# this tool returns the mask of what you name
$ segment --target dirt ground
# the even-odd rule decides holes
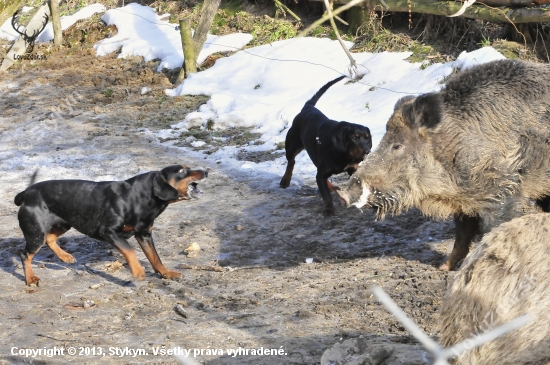
[[[224,173],[222,165],[207,166],[204,161],[187,157],[183,150],[156,139],[146,131],[167,128],[206,101],[207,97],[164,97],[163,89],[173,87],[167,75],[155,73],[155,62],[145,63],[140,59],[95,58],[93,50],[54,52],[46,61],[23,61],[0,78],[0,130],[5,142],[1,147],[0,235],[0,364],[26,363],[43,364],[77,363],[88,364],[176,364],[175,358],[161,349],[191,350],[191,356],[203,364],[319,364],[324,351],[336,343],[359,337],[391,346],[405,344],[420,348],[404,329],[369,292],[372,284],[380,285],[429,336],[437,337],[437,312],[447,284],[448,274],[436,269],[452,248],[453,222],[433,222],[414,211],[376,223],[372,212],[338,208],[334,218],[322,218],[322,200],[317,194],[313,176],[309,184],[296,190],[266,189],[265,181],[236,179]],[[107,244],[89,238],[73,230],[60,238],[60,245],[78,260],[72,265],[61,263],[46,246],[33,260],[34,272],[42,279],[40,287],[26,287],[18,252],[25,246],[12,198],[26,187],[35,166],[42,164],[42,172],[50,166],[66,167],[66,175],[55,178],[79,178],[82,174],[100,180],[105,176],[130,177],[141,171],[156,170],[175,162],[211,168],[208,179],[198,185],[205,193],[201,199],[172,205],[156,220],[154,234],[160,256],[167,267],[184,273],[182,281],[166,281],[155,274],[140,249],[135,250],[147,273],[145,281],[134,281],[122,256]],[[55,139],[30,136],[28,141],[9,140],[10,133],[33,128],[53,106],[66,105],[55,129]],[[63,355],[31,357],[20,356],[22,349],[48,349],[63,348]],[[390,364],[424,364],[427,360],[395,351]],[[188,257],[184,251],[194,241],[202,248],[197,257]],[[258,355],[260,349],[277,349],[277,355]],[[228,355],[228,348],[242,351],[236,356]],[[335,179],[340,185],[347,179],[343,174]],[[66,101],[76,90],[80,97]],[[153,89],[141,96],[143,86]],[[72,348],[78,352],[74,356],[67,353]],[[119,356],[115,348],[126,351]]]

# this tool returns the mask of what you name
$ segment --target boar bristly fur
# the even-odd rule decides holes
[[[443,300],[440,315],[440,342],[443,346],[448,347],[477,336],[493,328],[513,320],[525,314],[531,315],[531,322],[478,348],[467,352],[457,357],[455,363],[462,365],[537,365],[550,364],[550,312],[548,311],[550,294],[550,275],[548,263],[550,248],[548,241],[550,230],[550,215],[545,213],[537,213],[514,219],[497,227],[484,237],[481,243],[468,257],[455,277]]]
[[[370,206],[376,209],[378,218],[383,219],[386,214],[398,214],[411,208],[418,208],[425,214],[437,219],[453,217],[457,225],[455,245],[449,259],[440,267],[446,270],[456,268],[467,254],[471,243],[479,233],[488,232],[492,227],[520,215],[526,198],[533,200],[544,210],[548,211],[550,203],[550,66],[510,60],[500,60],[470,68],[451,77],[441,91],[415,97],[408,96],[398,101],[393,114],[387,124],[386,131],[377,149],[366,157],[350,180],[347,188],[338,192],[343,205]]]

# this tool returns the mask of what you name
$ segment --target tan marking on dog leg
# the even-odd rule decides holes
[[[125,232],[130,232],[136,229],[134,228],[136,227],[128,225],[124,225],[122,231]]]
[[[28,254],[27,258],[23,261],[23,266],[26,284],[26,285],[30,286],[33,284],[39,285],[40,279],[34,273],[31,266],[32,260],[35,254]]]
[[[153,247],[143,240],[136,235],[136,239],[142,248],[143,251],[155,271],[165,278],[171,279],[182,278],[184,275],[176,271],[169,270],[163,265],[161,260],[156,251]]]
[[[133,277],[137,278],[139,280],[144,280],[145,278],[145,271],[143,267],[138,260],[136,255],[134,251],[130,249],[128,250],[120,250],[121,252],[125,257],[128,263],[132,273]]]
[[[295,160],[291,160],[293,161],[288,161],[287,167],[283,176],[280,182],[280,187],[285,189],[290,186],[292,175],[295,164]]]
[[[340,190],[340,188],[338,186],[334,185],[330,182],[331,181],[327,179],[327,183],[328,189],[332,192],[334,192]]]
[[[58,229],[53,229],[49,231],[51,232],[46,233],[45,241],[48,246],[58,258],[62,261],[66,263],[75,263],[76,259],[70,254],[65,251],[58,246],[57,241],[58,237],[66,232]]]

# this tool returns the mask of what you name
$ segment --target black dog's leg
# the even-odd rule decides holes
[[[327,177],[316,174],[316,180],[318,187],[320,193],[323,200],[324,207],[323,214],[325,216],[329,216],[334,215],[334,208],[332,198],[328,184]]]
[[[155,271],[165,278],[172,279],[182,278],[183,276],[180,272],[174,271],[169,270],[163,265],[155,247],[152,236],[150,232],[141,232],[136,234],[135,233],[135,238],[143,250],[144,253]]]
[[[57,241],[58,237],[67,232],[71,227],[67,225],[55,225],[46,233],[45,238],[46,243],[48,246],[60,260],[66,263],[75,263],[76,259],[70,254],[65,251],[58,246]]]
[[[291,127],[288,132],[285,141],[285,145],[286,157],[288,162],[287,167],[285,173],[280,182],[280,188],[287,188],[290,184],[295,163],[295,158],[304,148],[300,138],[299,132],[296,128]]]
[[[40,278],[35,275],[32,269],[32,260],[34,256],[40,249],[44,241],[44,235],[41,237],[31,237],[25,234],[25,237],[27,244],[23,252],[22,250],[20,257],[22,261],[24,272],[26,285],[30,285],[34,284],[39,285]],[[31,246],[32,248],[28,247]]]
[[[33,274],[31,263],[32,263],[32,259],[40,249],[44,243],[44,239],[46,235],[44,231],[44,226],[46,226],[46,222],[38,218],[44,216],[43,212],[37,211],[36,207],[31,207],[31,208],[23,206],[19,211],[18,217],[20,226],[26,241],[25,248],[21,253],[21,260],[23,264],[23,270],[25,274],[25,283],[28,285],[36,284],[37,286],[41,279],[37,276]]]
[[[145,271],[143,267],[138,260],[136,255],[134,251],[125,239],[120,237],[115,233],[111,231],[107,231],[102,235],[105,240],[117,248],[125,257],[128,263],[131,270],[133,276],[139,280],[143,280],[145,277]]]

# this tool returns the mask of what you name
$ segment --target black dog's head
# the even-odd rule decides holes
[[[340,122],[340,127],[332,138],[334,147],[340,152],[349,154],[352,159],[357,162],[362,161],[363,157],[370,152],[372,145],[372,140],[370,131],[368,127],[346,122]]]
[[[154,185],[154,194],[160,199],[171,203],[183,200],[187,200],[198,197],[201,192],[197,187],[196,181],[200,180],[208,176],[208,172],[204,170],[192,170],[189,167],[181,165],[173,165],[162,169],[155,177],[153,185]]]

